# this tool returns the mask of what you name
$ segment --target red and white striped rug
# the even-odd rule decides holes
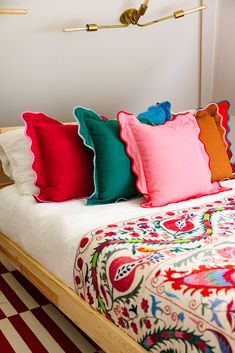
[[[83,333],[52,304],[24,277],[18,271],[14,269],[4,257],[0,254],[0,353],[43,353],[89,353],[102,352],[96,344],[92,341]]]

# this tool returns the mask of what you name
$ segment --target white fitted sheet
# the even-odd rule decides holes
[[[76,200],[60,203],[37,203],[32,196],[23,196],[18,193],[15,185],[9,186],[0,190],[0,231],[18,244],[25,251],[39,262],[58,278],[74,290],[73,279],[73,269],[75,256],[81,237],[90,231],[104,225],[133,218],[176,209],[191,207],[221,199],[235,194],[235,180],[229,180],[220,184],[228,187],[232,187],[233,190],[184,202],[169,205],[165,207],[148,209],[139,207],[140,199],[135,199],[113,204],[93,206],[84,206],[84,200]]]

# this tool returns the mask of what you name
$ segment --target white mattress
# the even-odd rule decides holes
[[[23,196],[19,195],[14,185],[4,188],[0,190],[0,231],[5,234],[14,241],[29,254],[38,261],[57,277],[70,287],[74,289],[73,280],[73,269],[74,261],[79,242],[82,236],[93,229],[112,223],[124,220],[156,213],[188,207],[210,202],[235,194],[235,179],[221,183],[225,186],[233,187],[233,190],[221,193],[216,195],[204,197],[188,201],[169,205],[165,207],[148,209],[139,207],[140,198],[113,204],[94,206],[84,206],[84,200],[76,200],[60,203],[37,203],[32,196]]]

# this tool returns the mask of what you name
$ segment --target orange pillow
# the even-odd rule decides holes
[[[221,124],[221,117],[218,113],[218,108],[216,104],[209,104],[206,108],[198,110],[196,113],[196,117],[200,130],[199,138],[204,144],[206,151],[209,156],[211,173],[212,174],[211,181],[219,181],[223,179],[233,178],[232,172],[232,168],[226,151],[227,146],[224,140],[225,131]]]

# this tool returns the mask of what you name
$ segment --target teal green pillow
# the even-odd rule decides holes
[[[138,195],[139,193],[136,188],[136,178],[131,169],[131,160],[126,154],[125,149],[125,145],[120,139],[120,129],[117,120],[103,120],[93,111],[79,106],[74,109],[74,114],[79,126],[79,134],[82,138],[86,146],[92,149],[94,153],[94,181],[95,191],[85,203],[88,205],[104,204],[129,199]]]

